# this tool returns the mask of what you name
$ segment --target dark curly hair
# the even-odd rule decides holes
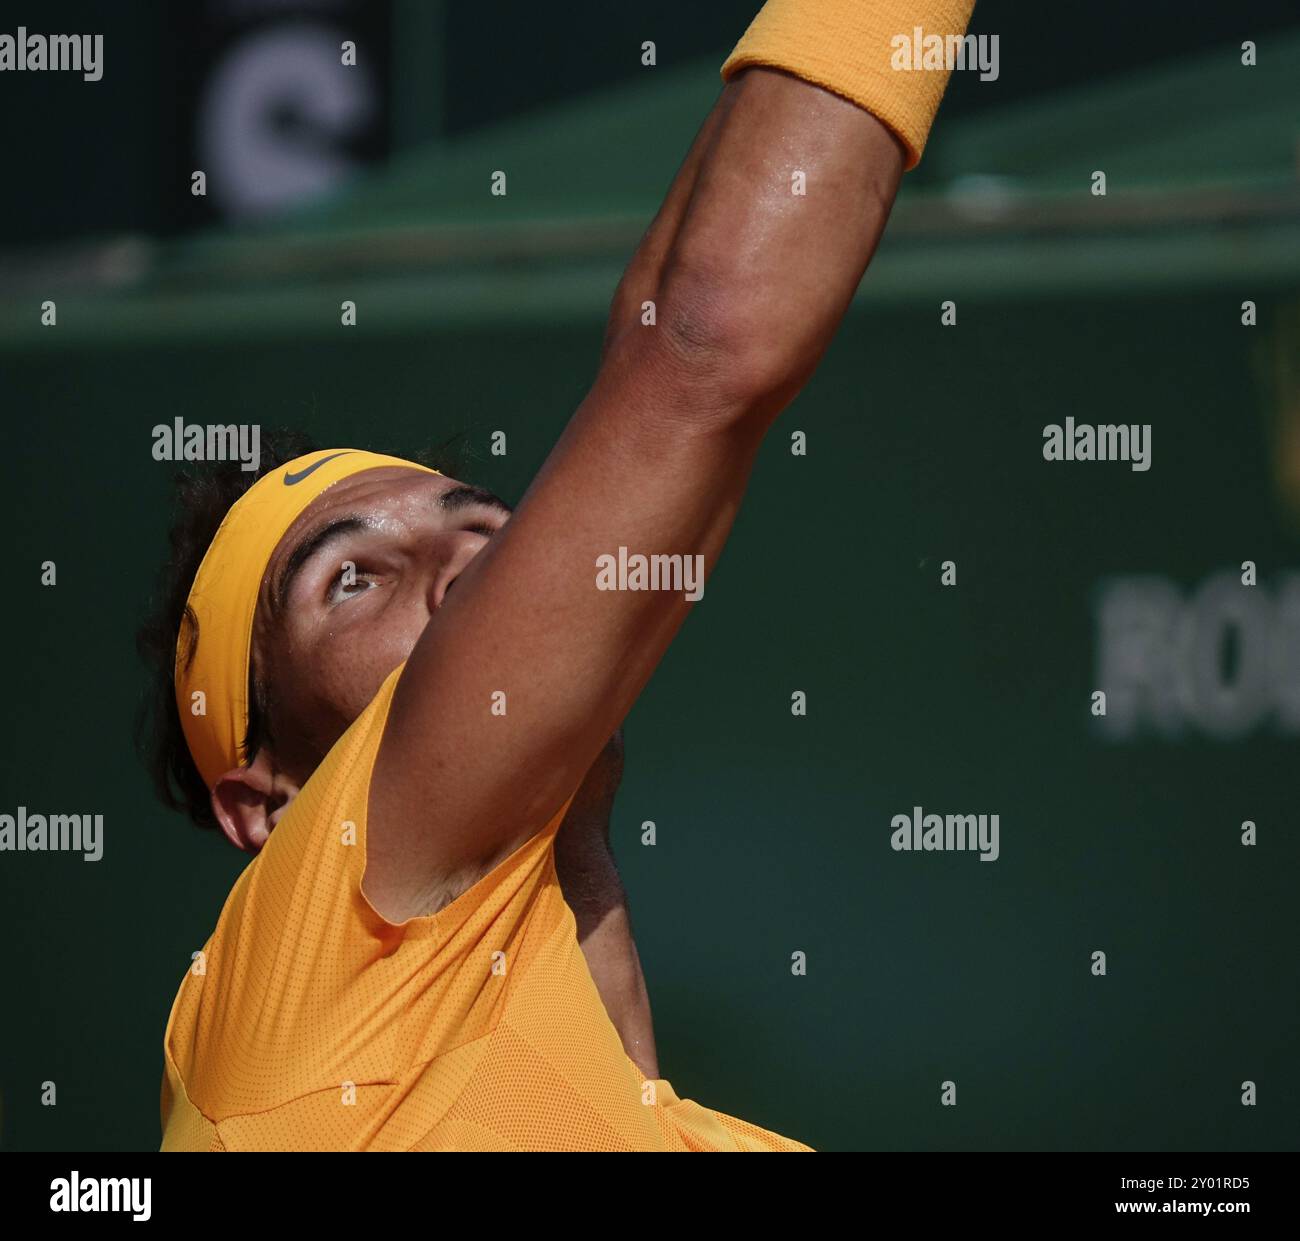
[[[185,738],[174,689],[176,649],[182,621],[188,612],[192,639],[189,659],[198,640],[197,623],[188,607],[188,595],[201,562],[219,526],[232,505],[262,476],[300,455],[319,449],[310,437],[296,430],[261,430],[258,470],[245,472],[238,461],[210,463],[178,471],[174,476],[174,510],[169,536],[169,554],[163,566],[145,618],[137,632],[137,648],[149,671],[149,686],[141,701],[136,726],[136,744],[162,803],[172,810],[183,810],[196,825],[216,829],[208,789],[192,757]],[[268,725],[268,692],[265,682],[250,668],[249,717],[243,752],[251,757],[270,740]],[[405,454],[408,459],[459,476],[466,453],[461,435],[437,447]]]

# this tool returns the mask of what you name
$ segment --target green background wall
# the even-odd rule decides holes
[[[826,1147],[1251,1147],[1294,1144],[1297,1024],[1293,741],[1265,727],[1246,741],[1114,744],[1096,737],[1088,711],[1096,658],[1089,592],[1104,574],[1157,571],[1187,586],[1250,555],[1267,581],[1296,555],[1270,506],[1265,446],[1244,331],[1213,326],[1221,300],[1210,298],[1075,305],[1064,299],[970,317],[946,332],[930,313],[855,313],[817,379],[768,441],[723,566],[627,725],[629,762],[614,829],[655,1009],[664,1071],[682,1092]],[[156,1141],[161,1027],[190,952],[203,943],[243,858],[156,807],[130,749],[129,720],[141,685],[130,641],[162,545],[167,469],[148,455],[154,422],[251,417],[312,426],[324,441],[403,446],[456,428],[481,445],[489,428],[510,433],[506,462],[482,454],[471,477],[515,498],[584,389],[600,324],[583,327],[390,338],[377,333],[263,346],[98,352],[8,366],[11,540],[21,553],[8,620],[12,704],[7,807],[104,813],[105,859],[31,855],[4,858],[5,1143],[21,1147],[147,1146]],[[1092,410],[1153,425],[1154,468],[1143,476],[1122,465],[1047,465],[1039,454],[1042,424]],[[891,853],[889,820],[912,808],[1000,813],[1002,859]],[[57,561],[58,588],[36,586],[35,562]],[[938,1081],[958,1081],[959,1108],[937,1107]],[[58,1109],[39,1107],[35,1081],[58,1082]],[[1237,1083],[1260,1081],[1260,1107],[1240,1108]],[[1243,818],[1261,824],[1257,849],[1237,844]],[[809,456],[789,455],[788,429],[808,431]],[[941,559],[959,563],[959,587],[938,586]],[[1110,976],[1090,977],[1089,953],[1107,950]],[[807,690],[810,716],[791,718],[789,693]],[[789,953],[808,952],[809,976],[790,977]],[[642,820],[659,824],[659,846],[638,845]]]

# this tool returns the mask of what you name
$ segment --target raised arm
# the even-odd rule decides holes
[[[762,435],[814,370],[837,328],[886,223],[906,153],[890,130],[862,107],[782,71],[750,67],[726,86],[619,287],[596,380],[509,522],[470,564],[428,624],[399,680],[372,783],[365,892],[382,914],[395,921],[426,912],[543,827],[574,790],[653,672],[692,605],[681,592],[597,589],[598,557],[619,554],[700,556],[711,574],[738,509]],[[643,326],[641,304],[655,302],[656,325]],[[504,716],[491,711],[498,690],[507,696]]]

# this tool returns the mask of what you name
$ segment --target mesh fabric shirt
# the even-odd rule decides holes
[[[167,1023],[162,1098],[163,1150],[807,1150],[806,1146],[677,1096],[666,1079],[646,1079],[624,1051],[590,975],[555,873],[554,843],[567,803],[546,827],[442,910],[395,926],[381,917],[361,893],[369,782],[400,667],[328,755],[235,884],[213,933],[179,988]]]

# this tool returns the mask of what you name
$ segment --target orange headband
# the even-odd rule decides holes
[[[248,695],[253,623],[259,594],[270,557],[295,519],[328,488],[350,475],[385,466],[398,466],[434,473],[438,472],[405,459],[357,450],[323,450],[300,457],[265,474],[229,509],[200,565],[187,601],[197,626],[197,641],[187,667],[183,663],[193,633],[184,619],[178,635],[174,680],[178,710],[190,752],[209,789],[215,786],[221,774],[244,763],[243,744],[248,728]]]

